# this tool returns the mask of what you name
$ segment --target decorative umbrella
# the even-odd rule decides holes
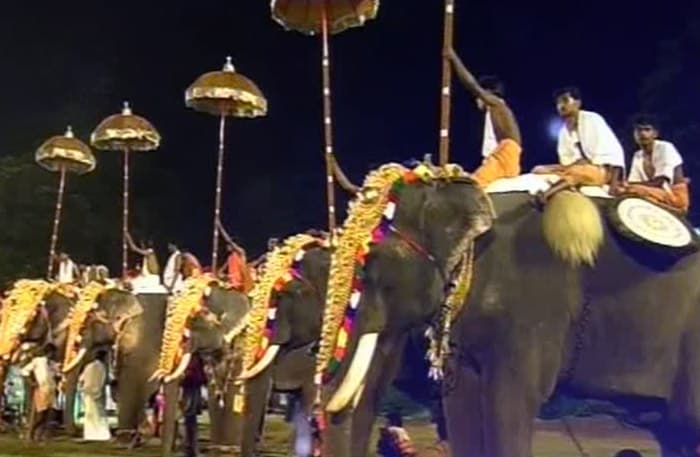
[[[91,136],[91,145],[100,150],[123,151],[123,215],[122,238],[122,277],[126,276],[128,257],[127,235],[128,231],[129,207],[129,153],[133,151],[149,151],[159,148],[161,136],[149,121],[139,116],[133,114],[128,102],[125,102],[121,113],[112,115],[106,118],[96,127]]]
[[[42,167],[52,172],[58,172],[60,176],[53,228],[50,244],[47,274],[48,279],[52,278],[55,253],[57,242],[67,173],[83,174],[93,171],[96,166],[96,159],[87,145],[75,137],[69,125],[64,135],[54,136],[45,141],[37,150],[35,154],[35,161]]]
[[[187,89],[185,95],[186,106],[201,112],[220,116],[218,158],[215,197],[211,269],[215,272],[217,267],[218,253],[219,229],[218,221],[220,216],[226,117],[253,118],[267,115],[267,101],[257,86],[250,80],[236,71],[231,61],[231,57],[227,57],[222,71],[215,71],[206,73],[197,78]]]
[[[349,28],[363,25],[367,20],[376,17],[379,5],[379,0],[272,0],[271,5],[272,15],[274,19],[287,29],[295,30],[308,35],[320,34],[322,41],[322,59],[324,127],[328,212],[328,224],[331,237],[333,237],[336,225],[333,168],[333,148],[330,76],[329,34],[336,34],[344,31]]]
[[[447,57],[447,53],[453,46],[454,12],[454,6],[455,0],[445,0],[443,40],[443,58],[442,79],[441,102],[440,144],[439,153],[440,165],[443,166],[447,164],[449,160],[449,145],[451,102],[451,64]]]

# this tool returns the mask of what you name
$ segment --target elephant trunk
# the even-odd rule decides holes
[[[338,389],[334,394],[326,406],[326,410],[331,413],[337,413],[347,406],[350,401],[361,391],[364,384],[364,380],[369,368],[375,352],[378,338],[378,333],[368,333],[361,336],[351,363],[349,368]]]
[[[78,431],[74,420],[74,405],[76,396],[78,376],[79,376],[79,370],[74,370],[66,375],[64,381],[64,390],[65,402],[63,410],[63,423],[66,433],[70,436],[76,435]]]
[[[163,421],[162,430],[162,457],[168,457],[172,456],[175,442],[176,434],[177,401],[179,390],[179,383],[171,383],[163,384],[165,402],[164,403]]]

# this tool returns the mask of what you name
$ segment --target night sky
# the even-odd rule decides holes
[[[200,73],[220,69],[229,54],[237,70],[257,83],[269,101],[269,116],[254,120],[233,120],[228,131],[223,219],[233,234],[252,251],[261,251],[268,236],[285,236],[313,227],[326,226],[322,147],[319,39],[286,31],[270,19],[269,0],[186,1],[89,1],[6,2],[0,20],[0,45],[2,101],[0,108],[0,155],[28,153],[47,137],[62,132],[69,122],[84,140],[102,118],[119,110],[123,100],[129,100],[135,112],[150,119],[163,136],[162,147],[150,156],[136,157],[134,168],[156,167],[173,173],[182,192],[171,194],[181,212],[167,235],[203,256],[209,252],[218,119],[184,107],[184,90]],[[628,119],[647,103],[657,107],[672,98],[668,118],[684,125],[665,126],[668,131],[698,123],[700,83],[699,2],[644,3],[623,1],[545,2],[458,0],[455,47],[467,65],[478,74],[498,74],[507,84],[507,97],[523,130],[525,168],[556,160],[554,140],[548,135],[548,124],[555,114],[551,93],[557,87],[573,84],[582,89],[585,107],[603,115],[628,145],[631,138]],[[437,160],[443,2],[436,0],[384,0],[377,19],[332,39],[332,70],[336,149],[340,162],[354,181],[360,181],[368,169],[388,161],[402,161],[432,153]],[[454,81],[452,159],[470,169],[479,162],[482,116],[465,90]],[[136,207],[140,195],[159,192],[162,186],[142,175],[134,184]],[[678,146],[688,161],[697,161],[696,138],[685,138]],[[662,79],[663,95],[656,96],[645,89],[655,79]],[[119,166],[101,152],[97,155],[102,166]],[[689,174],[700,179],[700,166],[689,164]],[[664,71],[672,71],[671,83],[663,78]]]

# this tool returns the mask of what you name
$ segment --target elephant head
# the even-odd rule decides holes
[[[326,413],[338,414],[352,407],[373,409],[378,397],[396,372],[398,361],[389,354],[401,347],[409,330],[433,322],[438,318],[455,276],[464,270],[465,260],[471,255],[475,238],[489,230],[493,223],[494,215],[488,197],[468,176],[454,167],[435,169],[422,164],[412,171],[390,163],[368,174],[362,189],[350,206],[349,214],[332,257],[320,349],[317,359],[317,380],[323,379]],[[354,442],[350,453],[347,432],[336,435],[341,442],[332,455],[362,455],[366,453],[367,443]]]
[[[236,440],[233,430],[232,408],[234,381],[237,359],[235,355],[236,337],[244,329],[246,316],[249,308],[247,298],[238,291],[227,289],[215,278],[205,275],[187,278],[181,291],[170,299],[157,367],[150,379],[163,381],[165,393],[165,410],[163,448],[165,455],[170,453],[173,440],[177,394],[180,381],[194,356],[202,359],[209,383],[209,409],[212,425],[212,441],[217,445],[233,445]]]
[[[157,365],[165,318],[167,294],[151,294],[135,295],[129,291],[115,286],[101,287],[95,284],[92,294],[86,295],[83,302],[79,302],[70,337],[71,342],[64,366],[64,375],[69,376],[74,375],[100,348],[111,347],[112,374],[117,382],[115,392],[119,407],[118,414],[119,430],[130,434],[134,437],[148,399],[157,389],[157,384],[148,380]]]

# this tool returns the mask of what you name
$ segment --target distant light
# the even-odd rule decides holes
[[[548,134],[552,140],[557,140],[558,138],[559,132],[562,127],[564,123],[563,120],[558,117],[554,117],[549,120],[547,130],[548,128]]]

